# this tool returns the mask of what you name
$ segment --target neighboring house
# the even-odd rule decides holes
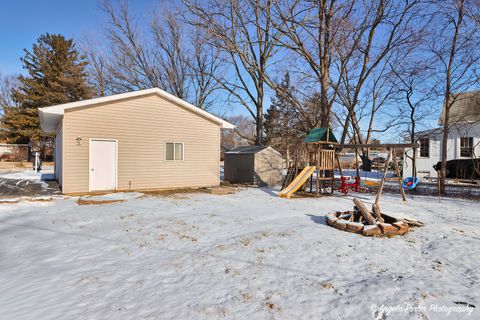
[[[283,164],[283,156],[276,150],[269,146],[239,146],[225,152],[224,169],[224,180],[233,183],[243,183],[273,186],[282,184]]]
[[[26,144],[12,144],[0,143],[0,161],[28,161],[29,151],[29,146]]]
[[[450,124],[449,137],[447,145],[447,160],[476,158],[480,158],[480,91],[460,93],[450,108]],[[416,160],[417,176],[422,177],[429,176],[436,177],[438,173],[434,170],[433,166],[441,160],[441,148],[443,136],[443,127],[416,133],[417,141],[421,147],[416,150]],[[406,149],[406,154],[403,172],[404,177],[411,176],[412,171],[412,162],[410,158],[413,153],[413,149]],[[443,125],[444,111],[443,109],[439,120],[439,125]]]
[[[157,88],[144,90],[53,106],[39,109],[41,127],[44,132],[55,135],[55,176],[63,192],[67,194],[112,190],[141,190],[186,187],[198,187],[219,185],[220,153],[220,128],[234,128],[233,125],[170,94]]]

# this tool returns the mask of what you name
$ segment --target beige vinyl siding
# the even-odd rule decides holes
[[[274,186],[281,185],[282,183],[283,160],[281,155],[275,150],[269,147],[255,154],[255,173],[256,183],[260,185],[265,185]]]
[[[118,139],[118,190],[135,190],[219,185],[220,126],[188,110],[156,95],[152,95],[90,107],[66,110],[63,121],[63,156],[63,193],[80,193],[89,191],[89,138]],[[184,144],[184,159],[177,161],[166,161],[166,142],[180,142]],[[77,136],[81,138],[80,146],[76,140]]]

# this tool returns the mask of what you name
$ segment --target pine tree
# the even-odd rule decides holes
[[[278,89],[277,88],[275,97],[273,97],[270,107],[266,112],[264,125],[267,144],[281,152],[288,160],[290,155],[292,146],[297,143],[300,138],[301,134],[298,130],[299,122],[298,112],[289,99],[292,95],[292,88],[290,82],[290,77],[287,71]]]
[[[16,106],[6,107],[3,126],[7,129],[7,141],[14,143],[26,143],[30,142],[39,144],[43,140],[39,124],[38,108],[92,98],[93,90],[87,83],[86,62],[84,57],[78,52],[72,39],[67,39],[61,35],[47,33],[39,37],[33,47],[32,52],[24,49],[25,55],[21,59],[24,68],[29,74],[25,76],[21,75],[18,79],[20,83],[19,87],[11,92]]]

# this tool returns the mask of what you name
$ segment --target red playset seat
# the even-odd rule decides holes
[[[340,189],[342,193],[347,194],[348,194],[348,190],[349,188],[357,192],[360,190],[360,177],[355,176],[355,177],[349,176],[351,177],[343,176],[341,178],[341,187]]]

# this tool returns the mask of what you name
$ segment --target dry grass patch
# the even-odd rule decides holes
[[[206,193],[204,189],[200,188],[179,188],[175,189],[170,189],[162,190],[148,191],[144,192],[144,196],[157,197],[175,197],[182,194]]]
[[[236,192],[236,188],[232,187],[224,186],[219,186],[221,187],[208,188],[207,187],[206,192],[211,194],[218,195],[224,195],[233,194]]]
[[[184,188],[169,189],[163,190],[147,191],[143,192],[145,196],[156,197],[169,197],[179,199],[185,199],[187,198],[180,195],[197,194],[202,193],[206,194],[221,195],[234,194],[237,188],[226,186],[218,186],[220,187],[200,188],[192,188],[194,187]]]
[[[97,205],[114,203],[121,202],[125,202],[125,200],[121,199],[100,200],[91,200],[79,198],[77,201],[77,204],[80,205]]]
[[[53,197],[48,197],[49,196],[45,197],[36,197],[28,199],[29,202],[46,202],[53,201]]]
[[[0,204],[15,204],[19,202],[20,202],[21,199],[15,198],[11,199],[4,199],[0,200]]]

